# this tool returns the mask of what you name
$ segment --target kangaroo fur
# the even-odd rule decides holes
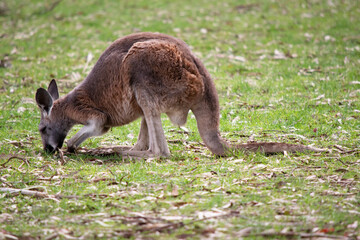
[[[138,140],[136,144],[127,154],[135,156],[160,156],[169,157],[170,153],[161,123],[161,113],[167,114],[173,124],[180,126],[186,123],[188,112],[191,110],[195,116],[201,138],[212,153],[218,156],[225,156],[234,151],[241,150],[266,153],[295,152],[313,151],[318,152],[323,150],[309,146],[281,143],[250,143],[231,145],[221,138],[219,130],[219,123],[220,117],[218,96],[213,80],[201,61],[195,57],[187,45],[183,41],[167,35],[155,33],[136,33],[119,39],[112,43],[101,56],[85,80],[65,96],[60,98],[55,80],[51,81],[47,90],[39,88],[36,94],[36,101],[41,110],[41,119],[39,127],[42,138],[44,149],[51,152],[62,147],[65,138],[70,129],[77,124],[81,124],[85,126],[67,142],[69,152],[73,151],[85,140],[90,137],[104,134],[112,127],[125,125],[137,119],[142,118]]]

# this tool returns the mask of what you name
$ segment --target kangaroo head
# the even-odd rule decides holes
[[[64,126],[63,118],[56,114],[52,113],[54,101],[58,99],[59,95],[57,85],[55,80],[53,79],[50,83],[47,90],[43,88],[37,89],[35,98],[38,105],[41,111],[41,118],[39,126],[39,130],[41,135],[43,146],[45,151],[51,153],[62,147],[65,138],[67,134],[67,130]]]

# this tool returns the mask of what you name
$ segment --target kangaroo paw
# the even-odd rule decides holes
[[[76,151],[76,147],[72,146],[68,146],[67,149],[68,152],[71,153],[75,153]]]

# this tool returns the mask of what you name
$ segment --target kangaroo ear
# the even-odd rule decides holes
[[[52,79],[48,87],[48,91],[53,100],[57,100],[59,97],[58,89],[55,79]]]
[[[52,107],[53,105],[53,100],[48,91],[43,88],[39,88],[38,90],[37,88],[36,96],[35,98],[38,105],[44,114],[49,115]]]

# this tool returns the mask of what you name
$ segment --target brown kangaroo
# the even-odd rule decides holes
[[[280,143],[250,143],[231,146],[222,139],[219,132],[219,102],[214,83],[201,61],[194,56],[187,45],[183,41],[167,35],[154,33],[137,33],[118,39],[107,48],[84,81],[64,97],[60,98],[55,80],[51,81],[47,90],[39,88],[36,93],[36,101],[41,110],[41,119],[39,127],[45,152],[53,152],[62,147],[65,138],[70,129],[76,124],[81,124],[85,126],[79,131],[67,142],[68,150],[73,151],[87,138],[104,134],[112,127],[124,125],[142,117],[140,132],[136,145],[124,154],[135,156],[169,156],[170,154],[161,121],[160,113],[166,113],[173,124],[181,126],[185,124],[189,110],[194,113],[200,135],[207,147],[216,155],[225,156],[235,149],[240,149],[269,153],[284,152],[323,151],[309,146]]]

